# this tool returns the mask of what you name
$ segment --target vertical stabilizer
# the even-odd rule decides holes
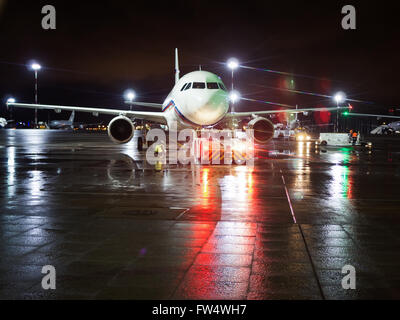
[[[175,48],[175,85],[179,80],[179,76],[180,72],[179,67],[178,50],[179,49]]]
[[[75,110],[73,110],[68,121],[72,123],[74,122],[75,112]]]

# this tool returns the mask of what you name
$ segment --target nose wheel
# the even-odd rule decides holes
[[[137,141],[137,150],[139,151],[143,151],[143,140],[140,136]]]

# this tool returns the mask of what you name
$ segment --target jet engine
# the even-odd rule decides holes
[[[274,124],[269,120],[265,118],[261,117],[257,117],[249,121],[247,125],[249,129],[253,129],[254,131],[254,138],[255,142],[260,143],[264,143],[268,142],[272,137],[273,139],[274,131]]]
[[[128,118],[124,116],[117,116],[111,120],[108,126],[108,134],[112,141],[113,141],[120,144],[129,142],[132,138],[134,133],[134,127],[132,121]]]

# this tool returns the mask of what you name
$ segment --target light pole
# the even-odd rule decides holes
[[[239,67],[239,63],[237,59],[235,58],[231,58],[227,61],[227,65],[230,70],[231,68],[231,86],[232,94],[234,91],[234,70],[238,68]],[[234,102],[232,102],[232,105],[231,112],[234,112]]]
[[[31,65],[31,69],[34,71],[35,75],[35,104],[38,104],[38,71],[42,68],[40,67],[42,66],[37,63],[32,63]],[[37,108],[35,108],[35,119],[34,124],[35,122],[35,127],[36,127],[38,123],[37,112]]]
[[[130,108],[130,111],[132,111],[132,103],[135,97],[136,96],[134,91],[129,89],[125,91],[124,96],[126,100],[129,104]]]
[[[230,100],[232,104],[232,110],[234,109],[234,105],[236,102],[240,100],[240,93],[234,90],[230,92],[229,97]],[[232,117],[232,126],[236,128],[238,125],[236,118]]]
[[[335,94],[334,99],[336,103],[337,107],[336,118],[336,125],[335,132],[338,133],[339,127],[339,104],[344,102],[346,99],[345,94],[341,92],[339,92]]]

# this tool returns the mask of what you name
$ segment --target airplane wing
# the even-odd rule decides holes
[[[349,112],[347,115],[350,116],[355,116],[368,117],[387,118],[400,119],[400,116],[387,115],[379,114],[365,114]]]
[[[148,107],[161,109],[162,108],[162,104],[160,103],[150,103],[146,102],[130,101],[125,101],[125,104],[132,105]]]
[[[248,117],[252,116],[265,115],[279,113],[298,113],[316,111],[333,111],[339,109],[347,109],[350,107],[332,107],[330,108],[311,108],[293,109],[273,110],[254,111],[252,112],[235,112],[229,113],[228,112],[227,117]]]
[[[82,112],[91,113],[96,116],[99,114],[117,115],[115,116],[121,115],[129,117],[148,120],[163,124],[166,124],[165,113],[161,112],[133,111],[113,109],[109,108],[89,107],[65,106],[53,105],[33,104],[19,103],[11,103],[7,103],[7,106],[21,108],[42,109],[53,110],[56,112],[61,112],[61,110]]]

